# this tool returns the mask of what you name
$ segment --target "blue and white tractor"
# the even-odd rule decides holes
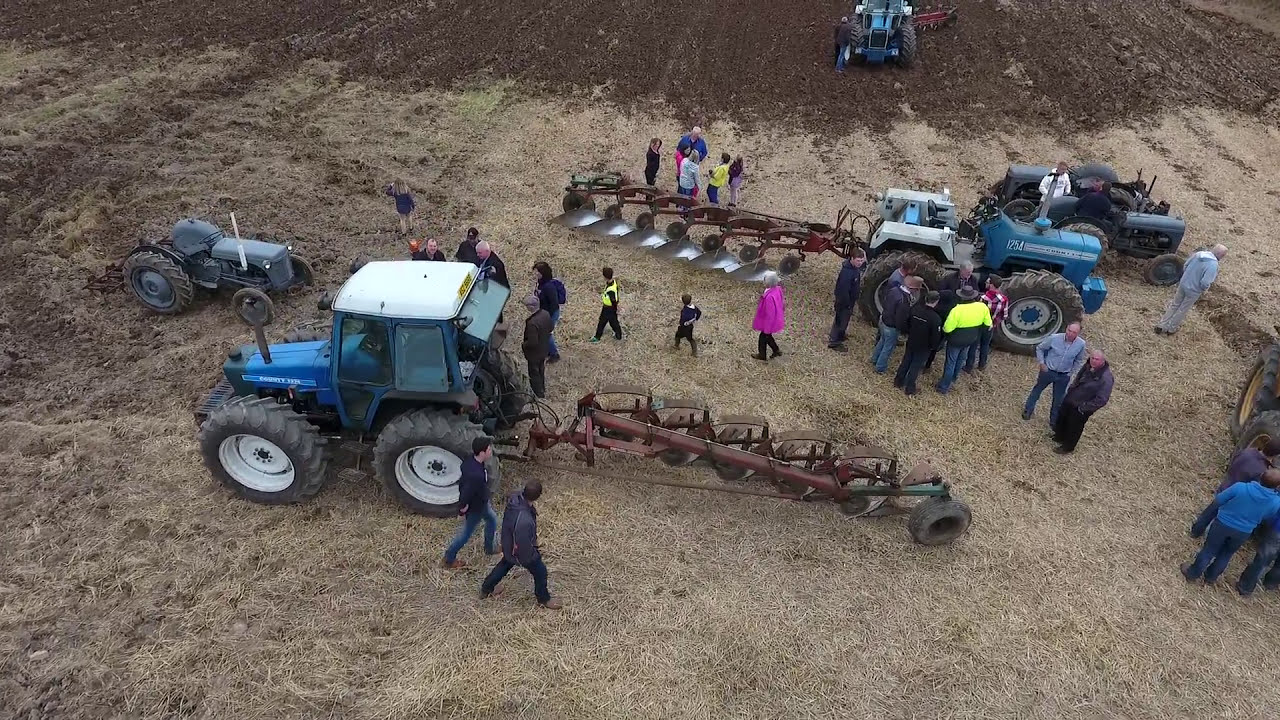
[[[471,454],[473,440],[514,424],[532,398],[523,364],[500,348],[507,332],[499,320],[511,290],[485,277],[470,263],[395,261],[366,262],[346,281],[328,305],[332,310],[332,326],[287,333],[284,344],[266,344],[261,307],[250,303],[240,306],[241,317],[254,327],[257,344],[233,347],[223,365],[223,377],[196,413],[200,445],[206,466],[217,479],[247,500],[270,504],[299,502],[318,493],[330,478],[330,463],[338,440],[372,448],[372,469],[390,494],[412,511],[431,516],[451,516],[458,510],[461,461]],[[489,466],[492,490],[498,490],[499,477],[496,459]]]
[[[853,31],[848,48],[837,48],[837,52],[846,52],[845,61],[849,63],[856,61],[876,65],[891,61],[905,67],[910,65],[918,58],[918,31],[953,24],[957,16],[957,8],[919,10],[904,0],[863,0],[855,5],[852,14],[848,16]]]

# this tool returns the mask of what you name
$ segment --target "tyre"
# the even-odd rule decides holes
[[[1237,440],[1236,451],[1251,447],[1261,450],[1271,439],[1280,438],[1280,411],[1271,410],[1258,413],[1254,418],[1244,426]]]
[[[297,503],[320,492],[328,477],[327,441],[305,417],[273,399],[241,396],[232,398],[211,412],[200,427],[198,440],[205,465],[214,477],[241,497],[256,503],[269,504]]]
[[[448,411],[423,409],[407,412],[395,418],[379,433],[374,449],[374,471],[386,490],[400,503],[414,513],[432,517],[455,517],[460,507],[458,482],[460,478],[462,461],[471,456],[473,439],[486,436],[483,429],[463,416]],[[500,489],[500,470],[496,457],[491,457],[487,464],[491,493]]]
[[[1111,166],[1103,164],[1093,163],[1080,166],[1071,171],[1071,175],[1078,179],[1092,178],[1113,183],[1119,183],[1119,178],[1115,170]]]
[[[936,288],[940,286],[943,274],[941,266],[932,258],[920,252],[895,250],[879,254],[867,265],[863,277],[858,303],[865,321],[873,325],[877,325],[881,311],[881,293],[884,284],[905,259],[914,259],[918,265],[916,273],[924,280],[924,289]]]
[[[190,305],[194,297],[194,286],[189,276],[176,262],[160,253],[152,251],[140,251],[130,255],[123,261],[122,272],[126,286],[136,299],[146,307],[159,314],[172,315],[180,313]]]
[[[623,212],[623,206],[619,203],[614,203],[606,207],[604,213],[604,218],[610,220],[617,220],[622,218]]]
[[[534,398],[531,387],[526,363],[513,354],[494,350],[490,355],[490,360],[482,370],[486,376],[484,384],[478,381],[477,394],[489,408],[489,412],[497,419],[497,427],[501,429],[510,428],[516,424],[516,418]]]
[[[967,504],[956,499],[928,498],[915,505],[910,514],[908,522],[908,530],[913,540],[924,545],[933,546],[951,543],[965,532],[971,523],[971,512]]]
[[[722,235],[718,234],[711,234],[703,237],[700,243],[700,247],[704,252],[713,253],[724,247],[724,240]]]
[[[1014,199],[1005,205],[1003,209],[1004,214],[1014,220],[1022,222],[1031,222],[1035,220],[1037,215],[1037,204],[1029,199]]]
[[[1233,438],[1239,439],[1245,428],[1255,416],[1265,412],[1280,411],[1280,400],[1277,396],[1277,379],[1280,372],[1280,344],[1272,344],[1262,350],[1249,373],[1246,382],[1242,388],[1230,423],[1230,427]]]
[[[918,54],[918,41],[916,28],[911,20],[907,19],[901,30],[899,43],[898,64],[904,67],[909,67],[916,61]]]
[[[848,65],[865,62],[865,57],[857,52],[865,43],[867,31],[863,24],[863,20],[860,16],[853,18],[853,31],[851,35],[849,49],[849,56],[845,63]]]
[[[309,287],[313,285],[315,280],[314,274],[314,270],[310,262],[304,258],[297,255],[291,255],[291,263],[295,279],[295,285],[300,285],[304,287]]]
[[[1178,283],[1182,275],[1184,267],[1184,260],[1175,253],[1167,253],[1154,257],[1147,261],[1143,269],[1143,277],[1147,283],[1158,286],[1170,286]]]
[[[1075,287],[1061,275],[1041,270],[1032,270],[1012,275],[1002,288],[1007,296],[1009,304],[1006,319],[995,334],[993,344],[1009,352],[1027,355],[1034,354],[1037,345],[1052,334],[1061,332],[1070,323],[1080,321],[1084,314],[1082,299]]]
[[[297,343],[319,341],[326,341],[331,339],[332,333],[331,328],[327,326],[319,327],[300,327],[289,330],[282,336],[282,343]]]
[[[635,224],[638,229],[644,230],[653,228],[654,224],[654,214],[649,211],[643,211],[637,216]]]
[[[793,274],[800,269],[802,262],[802,258],[798,255],[788,254],[779,261],[777,272],[782,276],[788,276]]]
[[[665,234],[668,239],[673,241],[677,241],[684,237],[688,232],[688,226],[682,222],[672,222],[666,227]]]
[[[231,303],[233,310],[246,325],[253,327],[259,324],[264,325],[270,325],[274,318],[274,305],[270,298],[262,291],[255,288],[242,288],[233,295]]]
[[[1092,236],[1100,242],[1100,247],[1104,249],[1110,247],[1110,228],[1104,223],[1096,219],[1082,216],[1072,216],[1064,219],[1055,224],[1055,228],[1063,232],[1068,232]]]
[[[747,244],[741,246],[737,254],[738,259],[744,264],[752,263],[758,259],[763,253],[763,248],[759,245]]]
[[[585,193],[576,191],[567,192],[562,201],[562,210],[567,213],[579,209],[588,207],[594,209],[594,201],[590,196]]]

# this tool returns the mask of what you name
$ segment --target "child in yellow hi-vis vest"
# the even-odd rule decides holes
[[[620,292],[611,267],[603,267],[602,272],[606,284],[601,296],[602,306],[595,334],[590,342],[599,342],[607,324],[612,329],[616,339],[622,340],[622,332],[618,317]]]

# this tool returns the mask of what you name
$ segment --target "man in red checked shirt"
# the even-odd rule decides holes
[[[993,334],[1001,325],[1007,316],[1008,306],[1008,297],[999,289],[1003,279],[991,274],[986,280],[986,290],[981,299],[989,308],[992,319],[992,326],[984,329],[980,340],[969,348],[964,371],[973,373],[976,359],[977,370],[986,370]]]

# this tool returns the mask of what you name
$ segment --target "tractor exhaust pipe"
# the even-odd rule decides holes
[[[234,234],[237,242],[238,253],[242,271],[247,271],[248,268],[246,256],[234,212],[231,212],[230,216]]]

